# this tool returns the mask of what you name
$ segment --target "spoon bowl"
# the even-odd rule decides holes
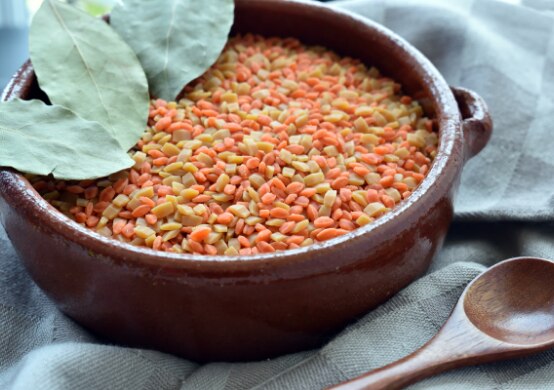
[[[509,343],[525,346],[532,346],[545,343],[551,343],[554,339],[554,262],[548,260],[532,258],[518,258],[503,262],[476,278],[466,291],[464,298],[464,311],[470,321],[482,332],[496,339]]]
[[[369,372],[332,388],[344,390],[366,389],[376,390],[383,389],[392,390],[399,389],[425,378],[450,369],[529,355],[554,346],[554,262],[546,259],[526,257],[519,257],[503,261],[490,268],[475,279],[467,286],[449,318],[436,335],[422,347],[410,355],[388,365]]]

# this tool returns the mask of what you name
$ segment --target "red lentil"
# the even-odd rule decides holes
[[[296,248],[336,237],[372,222],[411,194],[423,179],[436,155],[438,139],[431,120],[425,117],[418,102],[402,93],[398,84],[352,58],[340,58],[334,53],[319,47],[308,47],[293,39],[265,38],[248,35],[232,38],[216,64],[187,88],[180,102],[152,101],[147,131],[131,152],[136,166],[103,179],[68,183],[40,177],[32,178],[35,188],[56,207],[76,221],[102,234],[122,241],[163,251],[217,255],[247,255]]]

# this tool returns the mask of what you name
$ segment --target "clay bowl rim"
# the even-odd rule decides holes
[[[415,61],[422,75],[422,83],[427,85],[434,104],[434,113],[438,119],[439,137],[439,146],[437,155],[424,179],[412,194],[389,212],[371,223],[338,237],[304,247],[270,253],[241,256],[183,254],[158,251],[150,248],[136,246],[103,236],[78,224],[60,212],[43,199],[24,176],[11,169],[0,168],[0,184],[20,190],[18,195],[30,210],[36,219],[36,223],[46,226],[67,240],[72,241],[96,254],[102,255],[116,262],[120,261],[132,267],[144,267],[152,269],[217,272],[217,278],[224,277],[227,270],[229,276],[236,271],[258,271],[269,268],[283,266],[293,262],[308,261],[317,254],[342,245],[347,245],[355,240],[368,239],[392,225],[400,223],[430,196],[430,189],[440,182],[451,160],[455,146],[461,136],[461,116],[458,106],[449,86],[440,73],[422,53],[398,35],[382,25],[348,11],[320,3],[303,0],[279,0],[272,3],[284,7],[295,5],[311,7],[313,12],[331,13],[333,17],[340,18],[346,23],[355,24],[357,28],[373,30],[371,35],[379,35],[379,39],[386,39],[407,58]],[[29,87],[31,81],[35,76],[31,65],[28,60],[12,78],[2,93],[1,100],[6,101],[17,97]]]

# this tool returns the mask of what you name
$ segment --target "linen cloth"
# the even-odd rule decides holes
[[[333,5],[355,11],[389,27],[418,47],[438,68],[450,84],[472,88],[488,102],[495,124],[495,130],[489,146],[466,165],[456,206],[456,218],[444,246],[427,274],[341,333],[321,349],[302,352],[262,362],[197,364],[163,353],[109,345],[91,335],[58,311],[26,274],[4,232],[0,227],[0,389],[20,390],[35,389],[227,389],[318,389],[358,375],[367,370],[386,364],[413,351],[433,336],[448,316],[466,284],[487,267],[504,258],[521,255],[554,258],[554,15],[546,0],[529,0],[518,6],[489,0],[461,1],[421,0],[355,0],[338,2]],[[413,385],[414,389],[554,389],[554,351],[547,351],[532,357],[452,371]]]

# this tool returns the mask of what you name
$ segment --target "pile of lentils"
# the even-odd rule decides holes
[[[374,221],[408,197],[424,178],[437,151],[438,138],[431,120],[425,117],[419,103],[402,94],[399,84],[352,58],[342,57],[321,47],[307,47],[296,40],[245,35],[232,38],[216,63],[203,75],[185,89],[184,97],[177,102],[152,100],[147,130],[130,154],[136,163],[132,168],[103,179],[69,182],[40,177],[31,178],[33,185],[52,205],[71,218],[104,236],[136,245],[169,252],[217,255],[248,255],[302,247],[339,236]]]

